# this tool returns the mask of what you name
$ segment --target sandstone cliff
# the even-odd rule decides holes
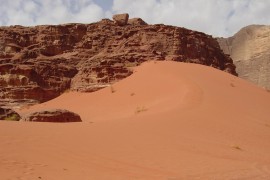
[[[252,25],[241,29],[240,31],[233,36],[228,38],[219,38],[217,39],[221,47],[225,53],[230,55],[234,62],[236,66],[236,70],[239,76],[240,77],[250,81],[258,85],[267,89],[270,89],[270,26],[258,25]]]
[[[154,25],[147,25],[141,18],[135,18],[123,23],[119,23],[106,19],[90,24],[40,25],[42,26],[28,27],[18,26],[0,27],[0,106],[15,106],[24,104],[32,104],[46,101],[56,97],[67,90],[72,90],[89,92],[97,90],[125,77],[129,76],[132,72],[131,68],[147,60],[170,60],[202,64],[214,67],[235,74],[235,67],[230,57],[229,57],[222,52],[217,41],[210,36],[203,33],[189,30],[188,29],[160,24]]]

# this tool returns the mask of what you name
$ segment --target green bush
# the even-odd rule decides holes
[[[11,121],[19,121],[20,120],[20,116],[16,114],[12,114],[4,118],[4,120]]]

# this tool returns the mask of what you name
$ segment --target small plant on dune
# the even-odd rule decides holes
[[[147,111],[148,109],[143,106],[139,107],[137,107],[135,111],[135,114],[139,114],[139,113]]]
[[[243,149],[239,146],[238,145],[235,145],[231,147],[237,150],[241,150]]]
[[[266,91],[270,93],[270,89],[266,89]]]
[[[110,89],[111,93],[115,93],[116,91],[113,86],[110,86]]]
[[[11,121],[17,121],[21,118],[16,114],[11,114],[11,115],[4,118],[4,120]]]
[[[131,93],[130,96],[134,96],[135,94],[136,93]]]
[[[235,85],[232,81],[230,84],[231,87],[235,87]]]

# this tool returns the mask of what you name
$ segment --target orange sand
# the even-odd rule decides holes
[[[213,179],[270,179],[270,93],[250,83],[216,69],[195,64],[187,64],[186,63],[168,62],[148,62],[138,67],[133,75],[109,87],[93,93],[67,93],[49,102],[34,106],[28,109],[22,109],[19,113],[24,114],[39,109],[62,108],[70,110],[81,115],[83,123],[39,123],[17,122],[0,122],[0,180],[8,179],[35,180],[39,179],[54,180],[87,180],[92,179],[103,180],[138,180],[143,179],[152,180]]]

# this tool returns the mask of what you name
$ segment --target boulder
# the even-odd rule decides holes
[[[127,25],[129,17],[129,14],[125,13],[126,14],[117,14],[113,16],[113,19],[116,24],[122,26]]]
[[[62,123],[67,122],[82,122],[82,121],[79,115],[75,113],[71,112],[67,110],[61,109],[52,109],[50,110],[46,110],[34,112],[27,115],[22,118],[22,121],[42,122],[58,122]]]
[[[133,25],[147,25],[147,23],[140,18],[133,18],[128,20],[128,24]]]
[[[0,120],[4,120],[15,121],[19,121],[21,118],[19,114],[13,110],[8,108],[1,108],[0,106]]]

